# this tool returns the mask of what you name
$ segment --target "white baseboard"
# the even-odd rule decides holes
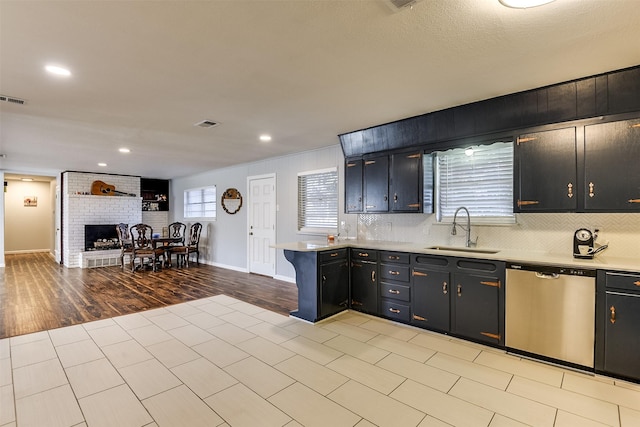
[[[25,250],[9,251],[5,251],[5,254],[21,254],[36,253],[49,252],[50,254],[51,250],[49,249],[31,249],[29,250]]]
[[[273,277],[274,279],[283,281],[296,284],[295,278],[294,278],[287,276],[277,275]]]
[[[246,273],[249,271],[245,268],[218,263],[206,261],[205,260],[205,264],[217,267],[231,270]]]

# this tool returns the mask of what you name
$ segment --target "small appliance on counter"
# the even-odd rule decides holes
[[[598,236],[598,228],[593,231],[585,228],[581,228],[575,231],[573,241],[573,257],[580,259],[593,259],[596,254],[608,248],[608,244],[600,245],[595,242]]]

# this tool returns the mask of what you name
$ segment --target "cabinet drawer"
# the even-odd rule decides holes
[[[395,284],[386,283],[382,282],[380,288],[380,296],[383,298],[389,298],[409,302],[410,300],[410,290],[409,286],[406,286]]]
[[[377,251],[373,250],[360,249],[352,248],[351,253],[352,259],[355,259],[368,261],[377,262],[377,255],[378,255]]]
[[[392,300],[383,299],[381,303],[381,315],[396,320],[404,322],[410,322],[410,309],[408,305],[402,304]]]
[[[640,291],[640,275],[637,275],[620,273],[606,272],[606,288],[614,288],[628,290]]]
[[[409,267],[391,264],[381,264],[380,269],[380,274],[383,279],[393,280],[394,281],[409,282]]]
[[[326,251],[322,252],[319,254],[321,263],[331,262],[332,261],[346,258],[347,250],[346,248],[341,248],[343,249],[339,249],[331,251]]]
[[[380,257],[381,262],[389,262],[401,264],[408,264],[410,261],[410,253],[395,252],[391,252],[383,251]]]

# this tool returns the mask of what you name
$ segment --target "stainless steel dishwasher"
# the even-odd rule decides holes
[[[594,368],[595,311],[595,270],[576,268],[507,263],[505,293],[505,343],[507,348],[590,368]]]

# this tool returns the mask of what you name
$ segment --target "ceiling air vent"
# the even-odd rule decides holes
[[[27,102],[24,100],[13,97],[6,96],[4,95],[0,95],[0,102],[4,102],[16,104],[21,105],[23,105]]]
[[[415,4],[422,0],[383,0],[386,5],[394,12],[398,12],[402,10],[409,9]]]
[[[194,126],[196,126],[204,128],[209,128],[217,126],[220,123],[215,122],[211,120],[204,120],[200,122],[194,124]]]

